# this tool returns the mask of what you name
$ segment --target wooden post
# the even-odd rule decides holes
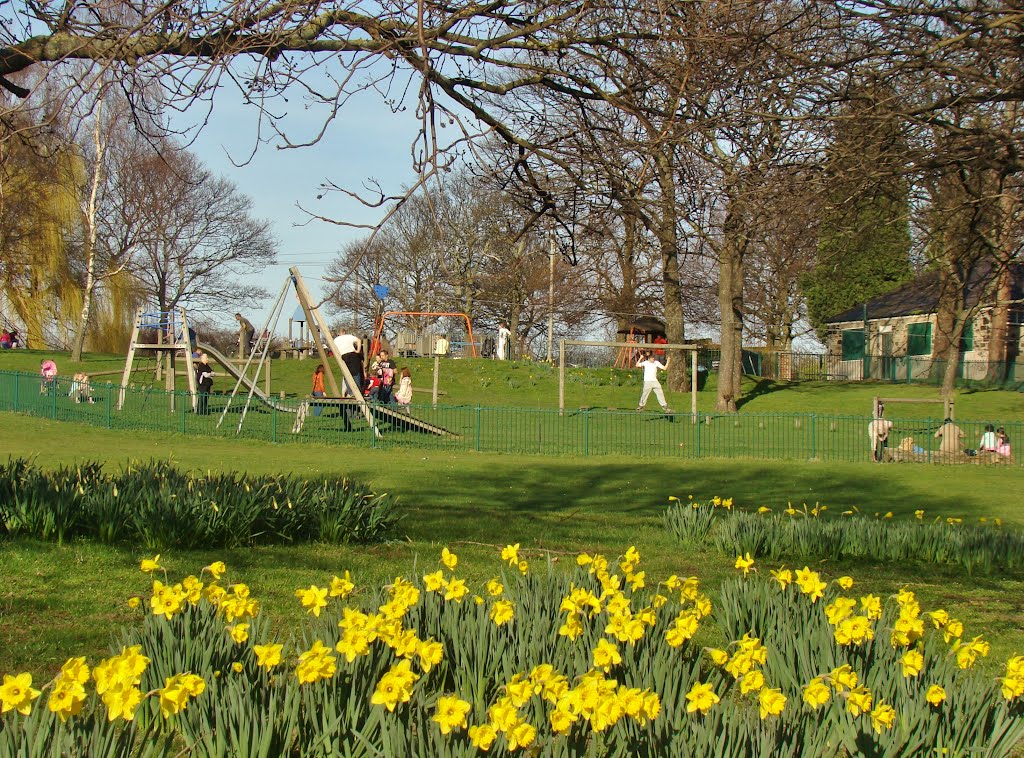
[[[564,415],[564,401],[565,379],[565,339],[560,339],[559,356],[559,416]]]
[[[265,392],[268,397],[271,396],[271,371],[272,359],[268,356],[265,362]]]
[[[439,356],[435,355],[434,359],[433,374],[432,400],[432,404],[435,409],[437,405],[438,395],[439,363],[440,365]]]

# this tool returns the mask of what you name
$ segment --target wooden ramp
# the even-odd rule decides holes
[[[416,431],[449,438],[457,438],[461,436],[444,428],[415,417],[389,406],[368,404],[365,405],[373,415],[376,421],[388,423],[393,429],[405,431]],[[301,431],[312,406],[317,405],[323,407],[340,407],[344,410],[351,409],[360,409],[360,403],[351,398],[307,398],[300,403],[292,432],[297,433]]]

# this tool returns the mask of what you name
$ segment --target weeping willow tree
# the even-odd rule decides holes
[[[69,339],[69,330],[81,305],[82,294],[72,238],[78,215],[77,176],[82,171],[72,152],[36,132],[31,140],[13,134],[5,141],[0,166],[0,293],[13,312],[14,319],[24,325],[24,339],[28,348],[65,347]]]
[[[125,270],[107,277],[97,291],[93,314],[94,328],[89,331],[87,346],[92,351],[111,353],[120,353],[126,350],[134,324],[134,315],[137,308],[145,303],[146,296],[137,279]]]

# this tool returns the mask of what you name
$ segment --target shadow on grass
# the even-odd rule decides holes
[[[1016,520],[1012,512],[998,505],[987,511],[980,503],[991,502],[984,494],[991,488],[993,497],[1007,482],[982,473],[966,482],[954,472],[920,471],[896,467],[797,465],[715,462],[589,462],[581,467],[570,461],[526,462],[508,457],[489,464],[489,471],[475,477],[457,465],[445,468],[429,462],[410,481],[394,472],[355,470],[351,474],[374,481],[375,487],[399,493],[406,516],[402,527],[415,540],[440,541],[453,538],[486,541],[536,538],[548,543],[602,538],[607,531],[625,537],[639,529],[662,530],[662,516],[671,494],[685,501],[690,494],[702,501],[717,495],[734,498],[738,507],[753,509],[765,504],[779,512],[790,502],[796,507],[819,502],[829,507],[832,518],[855,506],[866,516],[894,511],[898,518],[913,518],[914,509],[924,508],[928,518],[954,516],[968,519],[983,516]],[[436,462],[438,456],[423,456]]]

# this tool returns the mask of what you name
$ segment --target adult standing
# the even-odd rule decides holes
[[[884,418],[884,405],[879,401],[876,411],[876,416],[869,425],[868,431],[871,444],[872,457],[875,462],[880,462],[884,460],[885,450],[889,434],[893,426],[893,422]]]
[[[346,333],[343,328],[334,339],[334,351],[342,360],[355,382],[358,394],[362,394],[364,379],[363,359],[360,340],[354,335]],[[344,387],[342,393],[343,398],[349,394],[350,388]]]
[[[499,360],[506,360],[508,357],[509,339],[511,336],[511,332],[504,322],[499,322],[497,337],[496,358]]]
[[[241,358],[247,357],[252,344],[255,333],[255,329],[251,322],[239,313],[235,313],[235,317],[239,324],[240,339],[239,354]]]
[[[209,364],[209,359],[206,353],[200,353],[199,363],[195,367],[196,386],[198,391],[196,413],[200,415],[209,415],[209,411],[208,402],[210,393],[212,389],[214,373]]]
[[[639,412],[643,410],[652,391],[653,391],[665,414],[674,412],[668,406],[657,374],[658,370],[666,371],[670,359],[663,364],[651,355],[650,351],[644,350],[641,355],[636,367],[642,368],[644,372],[643,389],[637,411]]]

